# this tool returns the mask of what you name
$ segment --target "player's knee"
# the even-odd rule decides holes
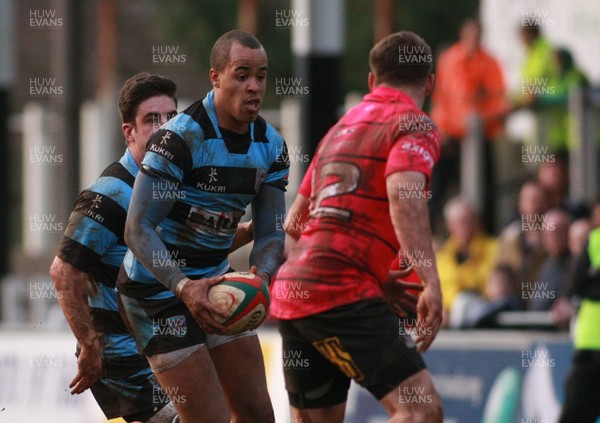
[[[432,395],[432,401],[425,406],[417,407],[413,410],[411,423],[443,423],[443,410],[440,399],[438,395]]]
[[[232,410],[232,423],[275,423],[275,419],[273,409],[269,400],[265,401],[255,401],[251,403],[235,405]]]

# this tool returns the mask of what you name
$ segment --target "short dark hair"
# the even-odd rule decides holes
[[[403,85],[408,84],[419,85],[424,84],[431,73],[433,69],[433,56],[430,46],[419,36],[412,32],[403,31],[391,34],[381,40],[371,49],[369,57],[369,63],[371,70],[380,82],[387,82],[398,85]]]
[[[210,67],[220,72],[229,63],[230,57],[230,51],[233,44],[236,43],[240,44],[245,47],[252,49],[263,49],[263,47],[259,40],[252,34],[239,30],[233,30],[224,34],[216,40],[212,48],[210,56]]]
[[[135,121],[135,117],[139,104],[147,99],[155,96],[164,95],[172,98],[177,106],[176,91],[177,87],[174,81],[163,76],[146,72],[142,72],[137,74],[126,81],[120,91],[118,105],[122,123],[130,123]]]

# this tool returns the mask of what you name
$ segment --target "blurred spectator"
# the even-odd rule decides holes
[[[436,256],[442,291],[445,311],[449,311],[457,295],[462,291],[469,290],[479,294],[483,294],[485,283],[492,269],[496,253],[496,239],[481,232],[478,213],[474,208],[462,200],[456,198],[449,201],[444,208],[444,215],[448,231],[450,235],[437,252]]]
[[[571,258],[569,277],[571,277],[577,259],[584,251],[590,233],[593,228],[590,220],[582,218],[572,223],[569,228],[568,235],[568,245]],[[576,313],[576,309],[569,297],[569,287],[568,287],[552,306],[551,310],[554,321],[557,326],[561,328],[567,328],[570,320]]]
[[[566,281],[570,271],[571,257],[568,246],[568,235],[571,219],[567,213],[560,209],[553,209],[548,212],[543,221],[542,244],[547,257],[542,264],[538,273],[532,281],[526,281],[522,285],[524,297],[527,301],[527,309],[533,311],[549,311],[556,299],[566,291]]]
[[[499,237],[497,263],[509,266],[515,273],[518,281],[531,281],[538,272],[541,265],[545,258],[545,254],[541,239],[543,217],[548,208],[548,196],[541,184],[535,181],[524,183],[520,190],[518,202],[519,217],[502,230]]]
[[[596,227],[600,226],[600,195],[598,195],[591,208],[590,214],[590,218],[592,226]]]
[[[482,26],[477,20],[468,20],[461,27],[459,40],[440,55],[437,66],[436,79],[436,86],[432,96],[432,105],[431,116],[438,126],[442,136],[442,154],[434,170],[431,183],[432,201],[432,211],[434,222],[441,220],[441,215],[435,215],[436,210],[442,210],[442,205],[450,196],[457,195],[460,172],[460,155],[461,143],[468,130],[468,119],[470,115],[478,115],[484,122],[485,152],[485,181],[489,198],[485,205],[486,228],[489,232],[493,223],[492,207],[493,193],[493,174],[490,142],[498,137],[503,132],[503,123],[499,116],[507,109],[507,101],[505,97],[505,88],[500,65],[481,45]]]
[[[541,163],[538,169],[537,175],[537,179],[543,188],[548,192],[549,208],[560,208],[564,210],[574,219],[576,219],[587,216],[589,212],[585,204],[574,202],[568,195],[569,179],[567,157],[558,153],[552,156],[554,160]]]
[[[521,89],[517,107],[530,107],[536,109],[538,114],[538,119],[542,119],[543,133],[538,142],[550,146],[553,151],[565,151],[573,144],[570,140],[568,104],[569,94],[574,87],[588,87],[588,81],[585,75],[576,65],[572,54],[565,48],[554,48],[541,34],[539,26],[535,25],[521,26],[521,38],[527,50],[527,55],[522,68]]]
[[[520,105],[525,106],[531,106],[535,105],[537,99],[542,95],[548,92],[549,86],[549,81],[554,81],[558,79],[559,72],[558,65],[553,56],[554,49],[550,43],[541,33],[540,26],[534,23],[528,25],[526,21],[520,28],[520,38],[526,49],[526,56],[523,64],[521,68],[521,80]]]
[[[554,80],[550,80],[550,86],[554,88],[554,94],[539,98],[539,105],[556,105],[567,106],[569,97],[570,90],[576,87],[582,87],[584,88],[589,86],[589,82],[586,76],[580,68],[576,66],[572,53],[568,49],[560,47],[553,51],[552,57],[556,64],[557,68],[557,74]]]
[[[497,327],[497,320],[498,313],[508,311],[519,311],[523,309],[523,306],[520,294],[520,287],[515,273],[512,268],[506,265],[500,265],[493,268],[486,282],[484,296],[481,296],[472,292],[464,292],[458,295],[453,305],[449,320],[451,328],[492,328]]]

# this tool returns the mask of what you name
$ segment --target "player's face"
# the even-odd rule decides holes
[[[139,104],[137,110],[134,123],[126,123],[122,125],[123,132],[128,142],[128,146],[136,162],[139,166],[145,154],[146,146],[151,135],[164,123],[177,114],[175,101],[167,95],[161,95],[148,98]]]
[[[215,104],[219,125],[227,129],[240,133],[246,133],[249,124],[257,118],[264,95],[266,86],[267,68],[267,57],[264,49],[252,49],[235,43],[231,46],[229,63],[220,71],[211,69],[210,73],[211,81],[215,89]]]

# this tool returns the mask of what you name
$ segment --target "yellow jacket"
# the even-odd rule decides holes
[[[475,291],[483,295],[485,285],[489,275],[494,265],[497,247],[497,242],[495,238],[480,233],[474,237],[469,248],[469,256],[464,262],[459,263],[457,259],[458,248],[456,240],[452,237],[448,238],[437,252],[436,256],[439,275],[443,297],[443,304],[445,309],[450,310],[453,302],[459,292],[466,290],[470,290]]]

